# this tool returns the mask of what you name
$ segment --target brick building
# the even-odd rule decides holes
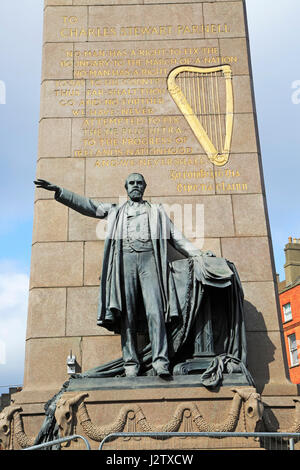
[[[10,405],[11,403],[12,396],[13,394],[21,391],[22,389],[19,387],[13,387],[9,388],[9,393],[4,393],[0,395],[0,412],[6,407]]]
[[[287,357],[291,381],[295,384],[300,384],[300,239],[292,239],[290,236],[288,244],[285,247],[286,262],[284,266],[285,272],[285,281],[278,282],[279,297],[281,313]]]

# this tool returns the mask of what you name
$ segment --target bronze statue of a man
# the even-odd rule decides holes
[[[55,192],[56,200],[84,215],[101,219],[108,219],[108,232],[105,243],[98,310],[98,324],[110,330],[121,333],[122,352],[126,376],[134,377],[138,375],[140,370],[140,362],[137,347],[137,333],[142,310],[145,314],[152,354],[152,367],[155,374],[162,377],[170,376],[166,324],[176,315],[170,307],[168,278],[169,268],[167,250],[168,242],[180,253],[188,258],[203,254],[179,232],[178,232],[164,210],[162,205],[150,203],[142,199],[147,185],[142,174],[132,173],[126,180],[125,186],[129,199],[125,204],[95,203],[92,199],[78,195],[41,179],[34,181],[37,187]]]

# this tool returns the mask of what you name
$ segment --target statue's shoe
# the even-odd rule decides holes
[[[125,376],[128,377],[137,377],[139,372],[138,368],[129,366],[125,368]]]
[[[169,370],[165,367],[158,367],[156,370],[156,375],[163,378],[171,377],[171,374]]]

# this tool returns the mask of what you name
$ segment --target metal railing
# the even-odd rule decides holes
[[[46,442],[23,449],[26,450],[39,450],[45,448],[51,447],[62,443],[71,441],[77,439],[82,439],[84,442],[86,446],[86,450],[91,450],[91,447],[89,441],[84,437],[80,435],[73,435],[64,438],[60,438],[55,440]]]
[[[225,438],[239,438],[237,437],[259,439],[263,441],[271,439],[285,441],[285,446],[287,450],[295,450],[295,441],[300,441],[300,433],[280,433],[258,432],[249,433],[245,432],[123,432],[121,433],[112,433],[106,436],[100,443],[98,450],[102,450],[105,443],[111,439],[114,439],[120,437],[149,437],[155,439],[161,438],[162,440],[174,437],[182,438],[185,437],[197,437],[216,438],[220,439]],[[274,450],[283,450],[277,446]]]
[[[229,438],[247,438],[260,439],[263,443],[267,440],[273,439],[278,442],[279,441],[284,442],[284,449],[289,450],[295,450],[295,441],[300,441],[300,433],[280,433],[258,432],[251,433],[243,432],[121,432],[119,433],[112,433],[106,436],[100,443],[98,450],[103,450],[104,444],[113,439],[118,438],[136,437],[140,438],[147,437],[155,439],[165,440],[174,437],[180,438],[193,437],[191,438],[199,437],[220,439]],[[78,439],[83,440],[87,450],[92,450],[89,441],[84,437],[80,435],[73,435],[67,437],[58,439],[29,447],[23,450],[38,450],[51,447],[65,442],[69,442]],[[283,446],[279,445],[271,450],[283,450]],[[270,449],[270,446],[264,446],[265,448]]]

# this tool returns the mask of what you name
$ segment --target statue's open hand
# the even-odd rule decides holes
[[[35,184],[37,188],[42,188],[51,191],[55,191],[59,190],[59,187],[43,179],[38,179],[33,183]]]

